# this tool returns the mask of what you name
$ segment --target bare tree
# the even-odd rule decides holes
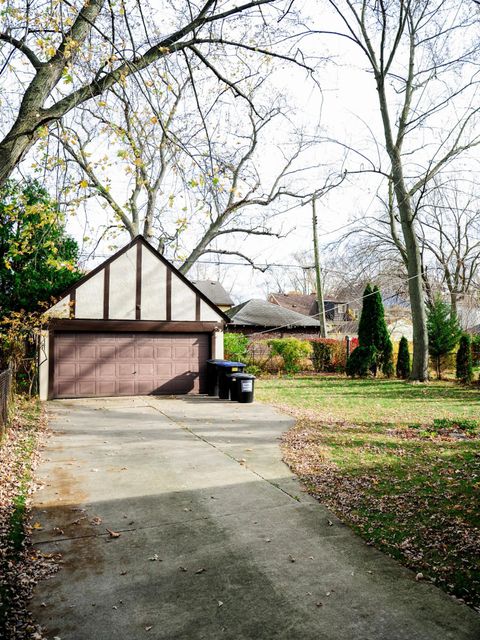
[[[129,76],[134,76],[143,83],[143,73],[155,61],[190,52],[217,73],[231,90],[240,95],[235,80],[225,77],[209,60],[209,52],[216,49],[261,53],[291,61],[286,40],[277,52],[272,45],[272,28],[264,29],[265,24],[285,24],[284,17],[290,12],[292,2],[287,0],[250,0],[236,5],[228,0],[205,0],[197,5],[189,0],[165,3],[156,11],[143,2],[121,0],[120,7],[104,0],[52,3],[41,0],[12,0],[3,15],[3,23],[0,35],[0,76],[5,88],[15,87],[4,102],[3,117],[3,138],[0,142],[0,186],[8,178],[34,143],[75,107],[103,94],[113,87],[124,84]],[[247,20],[254,40],[250,43],[238,41],[232,31],[239,18]],[[168,34],[156,27],[157,22]]]
[[[458,311],[458,303],[480,283],[480,201],[470,189],[466,194],[457,179],[446,183],[437,183],[429,198],[425,198],[419,215],[425,277],[430,291],[433,287],[431,280],[432,275],[447,289],[452,310],[456,315]]]
[[[437,174],[460,155],[480,143],[479,129],[475,127],[479,111],[477,93],[478,57],[480,49],[478,37],[479,13],[469,2],[445,0],[327,0],[339,22],[338,28],[321,32],[354,44],[363,55],[373,79],[378,99],[384,149],[389,165],[386,170],[374,162],[369,170],[387,176],[392,183],[391,220],[391,238],[400,239],[407,271],[409,294],[412,312],[414,343],[412,379],[420,381],[428,380],[428,340],[420,245],[416,227],[417,207],[428,184]]]

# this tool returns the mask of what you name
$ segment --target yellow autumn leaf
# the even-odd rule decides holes
[[[79,186],[82,188],[87,188],[88,186],[88,181],[85,179],[84,179],[80,181]]]

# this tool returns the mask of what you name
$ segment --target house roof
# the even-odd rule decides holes
[[[264,300],[252,299],[228,310],[227,315],[231,318],[232,324],[239,325],[243,325],[269,327],[319,327],[319,321],[315,319]]]
[[[276,292],[269,295],[269,302],[298,313],[308,316],[316,316],[318,312],[316,293],[304,294],[297,292],[284,293]],[[335,299],[327,296],[324,300],[325,305],[328,306],[334,304],[345,304],[344,300]]]
[[[233,306],[234,302],[228,293],[224,288],[220,282],[207,280],[191,280],[192,284],[216,305],[229,306],[227,305]]]
[[[285,293],[276,292],[269,295],[269,302],[288,310],[307,316],[312,316],[317,314],[317,302],[315,293],[309,294],[303,294],[295,292]]]

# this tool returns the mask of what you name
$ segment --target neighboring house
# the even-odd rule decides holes
[[[133,395],[196,393],[206,391],[206,359],[223,357],[223,329],[229,318],[140,235],[76,283],[46,314],[49,319],[48,328],[41,336],[40,375],[40,395],[41,399]]]
[[[220,282],[207,280],[191,280],[192,284],[208,298],[212,302],[220,308],[224,313],[234,306],[234,302],[228,293],[221,284]]]
[[[227,326],[227,331],[241,333],[248,335],[264,335],[265,338],[280,337],[295,335],[300,338],[305,337],[318,337],[320,323],[315,319],[280,306],[263,300],[252,299],[230,309],[227,313],[232,322]]]
[[[273,293],[268,296],[268,301],[289,310],[308,316],[318,317],[318,305],[316,297],[316,293],[307,294],[303,294],[296,292],[290,292],[288,293]],[[328,321],[334,322],[353,319],[350,316],[351,311],[348,303],[330,298],[324,300],[325,316]]]

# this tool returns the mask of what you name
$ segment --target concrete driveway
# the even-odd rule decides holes
[[[154,397],[65,401],[48,403],[53,432],[38,473],[44,486],[35,496],[35,518],[43,527],[35,533],[35,544],[42,553],[59,553],[62,557],[61,571],[37,587],[32,607],[38,620],[47,630],[46,637],[77,640],[195,639],[376,640],[479,640],[480,617],[427,583],[416,582],[413,574],[363,542],[301,490],[281,459],[278,439],[292,421],[264,404],[243,405],[201,397],[172,399]]]

